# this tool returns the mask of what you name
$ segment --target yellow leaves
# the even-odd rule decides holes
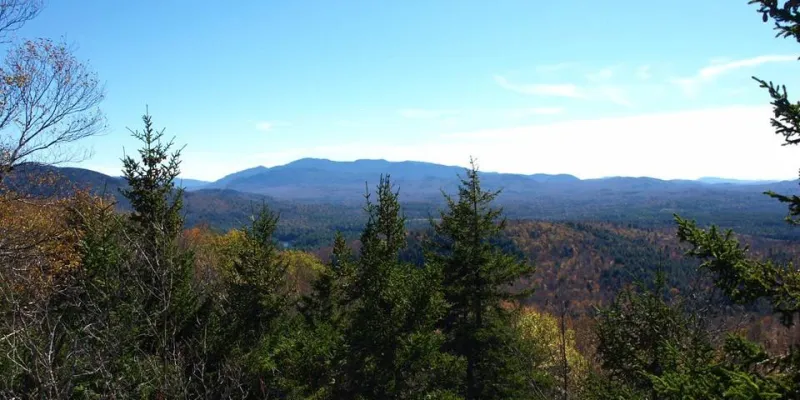
[[[316,273],[323,271],[325,267],[323,263],[315,256],[313,254],[298,250],[286,250],[279,253],[279,258],[288,264],[290,270],[297,273],[303,270]]]
[[[561,335],[560,320],[552,315],[529,308],[524,308],[519,315],[517,321],[517,331],[526,347],[539,357],[533,357],[535,365],[530,365],[534,369],[551,369],[555,376],[565,363],[562,354],[562,346],[565,346],[567,363],[571,385],[578,384],[585,378],[589,368],[589,363],[579,351],[576,345],[575,331],[569,328],[565,329],[565,335]]]
[[[223,234],[214,233],[207,227],[195,227],[183,231],[183,245],[194,252],[196,268],[198,272],[204,275],[228,274],[233,263],[247,244],[245,233],[241,230],[233,229]],[[310,253],[297,250],[278,251],[276,262],[285,264],[287,268],[287,279],[291,291],[298,294],[305,294],[310,291],[311,283],[325,267],[318,257]]]
[[[289,284],[294,292],[300,294],[308,294],[311,289],[311,284],[318,274],[325,269],[325,265],[315,256],[309,253],[297,250],[286,250],[279,253],[279,260],[286,263]]]
[[[15,74],[13,75],[6,75],[2,77],[4,84],[8,86],[23,87],[30,81],[30,76],[27,74]]]

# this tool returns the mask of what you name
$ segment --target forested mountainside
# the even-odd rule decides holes
[[[689,215],[701,224],[714,223],[744,234],[779,239],[800,239],[800,232],[781,221],[786,213],[782,206],[763,193],[769,190],[790,194],[800,192],[800,186],[794,181],[770,183],[736,184],[705,184],[688,181],[678,183],[647,178],[610,178],[605,180],[571,181],[578,186],[565,186],[557,182],[530,182],[508,186],[497,183],[486,185],[489,190],[503,189],[497,200],[509,219],[583,222],[587,221],[606,222],[641,228],[674,227],[673,214]],[[355,238],[365,221],[362,213],[364,184],[374,184],[382,173],[377,172],[352,189],[349,196],[360,201],[341,202],[330,196],[324,184],[304,182],[300,177],[292,181],[291,187],[324,193],[312,199],[275,196],[228,189],[199,188],[185,191],[185,213],[187,227],[203,225],[223,231],[243,225],[255,206],[265,203],[282,216],[277,233],[278,239],[300,249],[311,249],[330,244],[335,232],[340,230],[348,238]],[[44,193],[56,190],[67,193],[74,188],[82,188],[114,197],[122,211],[130,207],[120,190],[125,186],[124,180],[88,170],[76,168],[57,168],[31,165],[22,166],[12,185],[24,186],[26,174],[46,172],[58,178],[58,186],[32,185],[27,191]],[[436,197],[423,200],[419,187],[403,185],[401,176],[391,176],[400,190],[399,198],[410,227],[414,229],[426,226],[428,217],[433,216],[445,203],[437,186],[425,186],[421,191],[436,192]],[[394,173],[406,172],[405,164],[380,162],[378,165],[402,169]],[[436,172],[440,167],[451,173],[450,181],[464,171],[434,165]],[[340,165],[324,160],[318,160],[325,165]],[[271,193],[267,186],[259,191]],[[336,179],[328,175],[327,183]]]
[[[685,256],[686,247],[678,241],[675,227],[643,228],[607,222],[586,222],[512,220],[494,243],[506,253],[536,265],[537,271],[533,278],[515,283],[518,288],[537,288],[525,302],[555,312],[558,297],[569,299],[574,315],[592,314],[595,306],[609,302],[621,289],[631,284],[652,282],[659,271],[666,273],[666,283],[673,295],[689,294],[710,289],[711,283],[701,280],[697,271],[698,261]],[[749,247],[754,258],[786,262],[799,260],[800,250],[795,241],[782,240],[748,235],[738,236]],[[424,240],[433,233],[427,227],[409,231],[406,247],[400,254],[401,258],[416,265],[424,264]],[[330,259],[333,249],[332,245],[327,245],[309,251],[320,260]],[[355,251],[360,249],[360,240],[354,239],[348,244]]]
[[[13,296],[7,312],[23,313],[27,325],[5,348],[10,356],[3,388],[18,392],[28,379],[45,382],[55,394],[75,384],[85,393],[140,392],[181,393],[183,389],[206,397],[243,387],[250,398],[270,393],[298,398],[343,398],[350,392],[368,391],[370,398],[386,398],[388,393],[446,392],[451,398],[461,391],[463,376],[449,374],[462,369],[474,346],[490,345],[482,336],[503,337],[514,346],[500,346],[485,360],[503,374],[480,378],[492,386],[503,382],[502,394],[520,393],[521,398],[553,398],[566,383],[572,395],[590,398],[606,388],[602,361],[595,364],[595,357],[616,357],[621,352],[608,353],[607,346],[649,327],[651,323],[676,325],[664,331],[680,342],[708,332],[740,332],[779,353],[790,343],[764,301],[742,308],[717,294],[713,280],[698,271],[698,261],[686,257],[674,227],[595,222],[511,220],[504,228],[497,224],[503,213],[491,207],[496,195],[483,190],[474,168],[460,185],[457,202],[445,206],[431,229],[419,224],[409,231],[391,181],[380,178],[373,200],[366,201],[360,218],[339,226],[359,233],[356,240],[328,237],[345,205],[326,208],[316,204],[294,204],[284,234],[331,244],[304,252],[282,248],[277,216],[270,213],[267,200],[279,208],[291,204],[254,194],[212,189],[177,195],[169,167],[150,158],[145,169],[130,167],[120,195],[128,201],[119,215],[112,204],[44,174],[31,193],[5,192],[22,196],[22,204],[9,197],[2,202],[6,240],[43,240],[39,246],[14,251],[16,262],[38,262],[44,275],[15,272],[0,290]],[[752,247],[751,257],[779,262],[797,258],[795,242],[745,235],[740,238]],[[87,328],[97,342],[63,342],[71,350],[54,363],[45,357],[16,355],[17,344],[31,348],[47,347],[46,335],[58,335],[61,342]],[[198,214],[227,213],[246,222],[231,230],[201,224],[188,230],[182,216],[184,203]],[[446,314],[479,300],[495,302],[486,310],[490,325],[474,327]],[[124,371],[130,368],[182,382],[145,385],[140,389],[129,388],[140,379]],[[487,283],[473,281],[472,272],[460,269],[472,262],[482,262]],[[446,350],[462,334],[475,343],[464,350]],[[410,373],[423,386],[389,390],[386,385],[404,385]],[[168,330],[165,350],[147,350],[151,342],[163,341],[161,325]],[[146,354],[143,360],[114,361],[127,352]],[[32,323],[44,317],[65,319],[54,326]],[[704,324],[696,325],[687,318],[703,311]],[[107,310],[113,314],[114,323],[98,324]],[[35,364],[39,370],[28,372],[13,363]],[[108,179],[92,174],[96,183],[108,190]],[[333,218],[324,228],[312,224],[326,218]],[[640,283],[651,289],[631,292],[631,287]],[[558,373],[561,364],[570,368],[568,376]],[[371,373],[379,363],[388,373]],[[482,235],[476,243],[467,239],[476,232]],[[645,318],[617,323],[612,318]],[[97,377],[123,376],[122,382]],[[161,370],[165,361],[178,369]],[[223,382],[217,387],[194,382]],[[467,333],[446,332],[465,328]],[[158,294],[164,291],[176,300]]]
[[[673,212],[737,230],[757,256],[785,260],[797,259],[795,240],[800,233],[782,221],[786,208],[761,193],[759,185],[730,188],[726,186],[697,193],[683,192],[684,200],[671,202],[651,194],[649,203],[629,197],[631,193],[617,192],[615,199],[604,205],[595,199],[574,199],[566,196],[544,200],[504,200],[502,191],[496,202],[511,221],[503,234],[502,249],[530,261],[539,269],[534,279],[519,285],[538,288],[530,300],[539,307],[553,303],[557,292],[573,301],[576,310],[590,311],[593,306],[608,301],[625,285],[639,281],[651,281],[659,268],[667,272],[669,287],[682,293],[694,290],[696,261],[687,258],[677,240]],[[284,246],[313,253],[323,260],[329,257],[336,231],[341,233],[358,250],[358,238],[366,222],[363,205],[353,206],[339,203],[297,202],[276,199],[268,196],[225,189],[200,189],[184,193],[186,228],[201,227],[221,233],[246,225],[251,216],[264,204],[280,216],[274,237]],[[59,178],[55,187],[68,194],[67,188],[85,188],[99,194],[112,194],[123,211],[131,209],[119,190],[125,186],[125,180],[78,168],[31,169],[39,174],[47,170]],[[397,184],[409,234],[408,249],[402,253],[407,261],[422,264],[421,240],[429,231],[429,217],[435,217],[443,202],[403,202],[405,187]]]

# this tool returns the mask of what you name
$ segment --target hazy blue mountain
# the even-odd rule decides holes
[[[697,181],[710,184],[727,184],[744,185],[761,184],[765,184],[774,183],[780,181],[770,180],[744,180],[734,179],[715,177],[700,177]]]
[[[365,189],[365,182],[374,187],[381,174],[390,174],[401,191],[401,196],[409,201],[433,201],[441,198],[441,189],[451,193],[458,184],[457,177],[464,174],[464,168],[415,161],[395,162],[363,159],[350,162],[340,162],[323,159],[305,158],[284,165],[272,167],[256,167],[229,175],[203,187],[232,190],[268,195],[277,199],[306,202],[318,202],[341,203],[360,202]],[[789,186],[783,182],[757,182],[741,181],[748,183],[719,185],[700,180],[663,180],[647,177],[610,177],[598,179],[581,180],[574,176],[565,174],[550,175],[546,174],[510,174],[491,172],[482,172],[483,183],[490,189],[503,189],[505,198],[514,201],[545,199],[549,200],[571,196],[631,196],[630,201],[642,201],[653,196],[664,195],[685,196],[688,190],[694,195],[703,195],[710,190],[746,191],[759,194],[766,190],[784,190]]]
[[[261,166],[251,168],[233,173],[225,176],[222,178],[207,185],[207,189],[212,187],[217,188],[224,187],[229,182],[238,179],[243,178],[260,173],[268,169],[268,168]]]
[[[464,174],[464,168],[414,161],[394,162],[364,159],[350,162],[340,162],[323,159],[305,158],[287,164],[270,168],[258,167],[235,173],[205,186],[205,188],[231,189],[246,192],[265,194],[278,198],[302,201],[311,201],[322,199],[335,202],[355,200],[360,200],[360,195],[364,193],[366,182],[374,186],[381,174],[390,175],[403,192],[416,199],[426,199],[440,196],[440,189],[451,189],[457,185],[457,177]],[[538,174],[529,175],[486,172],[482,175],[488,186],[505,187],[512,192],[519,187],[527,188],[543,183],[555,184],[581,181],[572,175],[560,174],[556,175]]]
[[[195,190],[203,188],[207,186],[211,182],[200,180],[185,178],[177,178],[177,185],[186,189],[187,190]]]
[[[281,200],[320,203],[360,202],[367,183],[372,189],[382,174],[389,174],[401,192],[401,197],[408,201],[429,201],[441,199],[441,190],[452,193],[458,185],[458,176],[464,174],[464,168],[421,162],[391,162],[384,160],[360,160],[349,162],[340,162],[323,159],[305,158],[283,165],[270,168],[256,167],[234,173],[212,183],[184,178],[176,183],[192,191],[203,189],[223,189],[265,195]],[[571,175],[535,174],[531,175],[482,172],[483,183],[490,189],[503,189],[503,197],[511,201],[520,202],[542,199],[552,200],[574,196],[596,196],[598,201],[606,197],[626,197],[632,202],[659,196],[704,196],[710,193],[747,193],[759,195],[767,190],[796,193],[798,189],[797,181],[743,181],[718,178],[704,178],[700,180],[663,180],[647,177],[615,177],[581,180]],[[25,174],[54,170],[79,187],[90,187],[97,191],[116,192],[124,183],[123,179],[80,168],[58,168],[31,164],[20,166],[17,181],[26,181]]]

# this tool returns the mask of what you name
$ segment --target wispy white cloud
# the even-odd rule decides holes
[[[264,132],[272,130],[274,126],[275,125],[271,122],[270,122],[263,121],[256,124],[256,129]]]
[[[764,64],[781,62],[798,61],[798,55],[763,55],[750,58],[737,60],[717,60],[711,64],[701,69],[693,76],[673,79],[672,82],[680,87],[686,95],[692,96],[696,94],[700,86],[715,79],[720,76],[735,70],[751,67],[756,67]]]
[[[578,86],[574,84],[523,84],[513,83],[503,76],[497,75],[493,77],[497,84],[505,89],[525,94],[574,98],[583,98],[584,96]]]
[[[457,110],[446,110],[426,109],[422,109],[414,108],[412,109],[402,109],[398,111],[398,114],[403,117],[409,119],[438,119],[446,117],[451,117],[459,114],[460,112]]]
[[[638,79],[642,80],[646,80],[650,79],[652,75],[651,72],[651,66],[649,65],[644,65],[637,68],[637,69],[635,74]]]
[[[601,82],[606,82],[610,80],[614,75],[615,71],[615,67],[608,67],[595,71],[586,74],[586,79],[592,82],[598,83]]]
[[[404,118],[411,119],[430,120],[440,122],[441,126],[450,128],[455,127],[462,123],[466,123],[477,120],[484,120],[495,121],[507,119],[520,119],[535,116],[556,115],[564,112],[566,108],[560,107],[528,107],[524,108],[473,109],[451,109],[441,110],[413,108],[398,110],[397,113]]]
[[[596,89],[599,98],[607,99],[609,101],[616,104],[628,107],[633,107],[633,102],[629,98],[627,93],[625,89],[621,87],[617,86],[609,85],[603,85]]]
[[[763,55],[747,59],[737,60],[709,66],[704,68],[699,71],[698,76],[704,79],[710,79],[735,69],[757,66],[768,63],[798,61],[798,55]]]
[[[510,118],[524,118],[532,116],[551,115],[563,114],[566,110],[562,107],[534,107],[532,108],[527,108],[511,109],[503,111],[502,114]]]
[[[542,96],[561,97],[575,99],[601,101],[606,101],[620,105],[627,106],[632,106],[632,102],[628,97],[624,87],[608,84],[608,83],[585,86],[579,86],[575,84],[525,84],[515,83],[500,75],[495,75],[494,79],[497,84],[504,89],[525,94]],[[609,70],[602,70],[597,72],[595,79],[608,79],[614,74]]]
[[[539,65],[534,68],[537,73],[545,73],[558,72],[570,69],[575,68],[580,65],[576,62],[561,62],[563,63],[547,64]]]
[[[255,129],[262,132],[268,132],[272,130],[277,127],[286,127],[292,125],[288,122],[284,121],[261,121],[256,123]]]

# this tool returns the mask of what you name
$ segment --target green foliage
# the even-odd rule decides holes
[[[502,211],[490,207],[499,192],[485,192],[481,186],[475,163],[461,182],[458,201],[446,195],[447,211],[441,212],[440,222],[434,224],[435,235],[428,244],[428,260],[441,274],[444,297],[448,305],[446,313],[439,325],[446,338],[444,350],[456,356],[464,358],[466,362],[465,383],[459,390],[467,399],[524,398],[530,394],[531,389],[527,382],[528,372],[520,358],[515,356],[512,343],[518,339],[510,323],[513,314],[504,308],[505,302],[529,295],[530,289],[513,293],[511,287],[515,282],[533,273],[533,267],[511,255],[503,253],[492,240],[498,237],[505,224],[505,220],[497,221]]]
[[[612,304],[600,310],[596,330],[602,375],[592,377],[587,385],[583,399],[643,399],[648,398],[671,399],[765,399],[786,398],[790,385],[785,374],[775,373],[767,355],[761,347],[737,335],[729,334],[721,348],[715,349],[712,345],[710,332],[702,325],[700,316],[686,309],[683,302],[678,300],[668,303],[664,294],[664,281],[660,278],[652,289],[624,290]]]
[[[690,373],[683,371],[669,371],[661,376],[651,376],[655,393],[665,399],[774,399],[787,398],[790,394],[791,382],[782,374],[770,373],[767,354],[757,345],[739,336],[729,335],[726,339],[720,356],[701,366]]]
[[[183,228],[183,219],[180,213],[183,203],[183,189],[175,187],[174,181],[180,173],[180,150],[170,153],[173,142],[161,143],[164,131],[154,131],[151,115],[143,115],[143,121],[145,126],[143,132],[132,131],[132,135],[144,145],[139,151],[139,160],[127,155],[123,160],[123,176],[129,187],[120,189],[124,197],[129,200],[133,211],[131,219],[142,231],[144,237],[154,240],[175,237]]]
[[[399,254],[405,245],[406,234],[397,197],[388,178],[382,178],[377,188],[377,202],[372,203],[368,193],[365,210],[368,221],[361,236],[361,246],[358,259],[353,256],[343,235],[337,233],[330,262],[313,283],[311,293],[303,297],[298,307],[302,323],[296,326],[282,362],[287,370],[287,385],[295,396],[314,399],[423,398],[454,398],[451,389],[458,382],[458,359],[441,352],[443,336],[435,330],[444,306],[438,286],[440,281],[432,269],[401,262]]]
[[[623,290],[609,306],[599,309],[596,333],[598,342],[597,349],[602,368],[614,385],[621,385],[643,395],[657,392],[652,382],[666,375],[676,375],[692,377],[698,374],[696,368],[703,368],[713,359],[713,351],[709,339],[700,326],[696,317],[685,312],[683,304],[679,301],[669,305],[665,298],[665,287],[663,277],[659,276],[653,288],[634,290],[630,288]]]
[[[150,359],[149,368],[160,368],[152,387],[155,394],[173,396],[186,395],[185,378],[182,371],[186,367],[188,344],[197,326],[196,322],[208,309],[208,299],[206,294],[194,287],[193,255],[179,248],[178,241],[183,225],[181,191],[175,189],[174,180],[180,172],[179,152],[169,153],[172,142],[165,144],[161,142],[163,132],[154,132],[149,114],[143,117],[145,128],[142,133],[132,132],[133,136],[142,142],[139,161],[129,156],[123,160],[124,169],[123,174],[129,186],[121,192],[130,201],[132,209],[126,229],[133,252],[126,261],[130,266],[126,272],[131,281],[128,288],[134,292],[128,295],[130,311],[134,319],[132,330],[137,332],[134,349],[145,352]]]
[[[290,288],[287,281],[287,264],[279,259],[273,236],[278,217],[263,205],[256,215],[252,217],[250,227],[245,227],[240,241],[231,248],[232,264],[225,274],[224,302],[221,306],[222,344],[228,368],[242,369],[240,381],[253,392],[262,395],[275,395],[280,392],[277,378],[282,372],[276,361],[278,348],[287,325],[287,312],[290,307]]]
[[[311,399],[325,399],[334,398],[333,393],[343,378],[342,374],[346,354],[345,350],[344,331],[348,321],[348,303],[346,297],[347,290],[353,279],[354,269],[353,257],[342,234],[337,234],[334,243],[333,253],[329,262],[312,283],[311,293],[302,297],[298,305],[301,322],[293,332],[294,339],[291,346],[291,354],[284,359],[291,379],[285,385],[291,387],[296,396]]]
[[[227,298],[230,309],[227,315],[230,319],[227,324],[238,344],[246,348],[254,346],[269,329],[270,323],[279,316],[287,306],[288,290],[286,279],[287,265],[278,262],[277,253],[272,237],[277,222],[277,218],[265,206],[252,220],[252,225],[244,230],[244,240],[240,247],[236,249],[232,267],[227,276]]]
[[[800,273],[791,265],[778,265],[770,261],[761,262],[748,256],[748,246],[743,246],[734,238],[731,229],[722,234],[714,225],[706,231],[697,227],[696,223],[676,216],[678,227],[677,234],[681,241],[689,243],[692,247],[686,254],[704,260],[701,266],[713,274],[715,286],[734,301],[743,304],[749,304],[761,298],[768,299],[774,311],[781,314],[783,322],[787,325],[792,325],[794,315],[800,308]]]
[[[398,194],[394,191],[389,177],[381,177],[377,190],[377,203],[372,203],[367,193],[365,211],[368,217],[361,239],[360,256],[356,262],[352,281],[345,293],[348,309],[349,320],[344,332],[346,354],[342,379],[335,389],[336,398],[417,398],[439,392],[440,388],[447,389],[454,377],[450,373],[451,357],[438,353],[443,337],[434,330],[444,307],[438,287],[437,271],[401,262],[399,256],[406,243],[405,227],[398,200]]]

